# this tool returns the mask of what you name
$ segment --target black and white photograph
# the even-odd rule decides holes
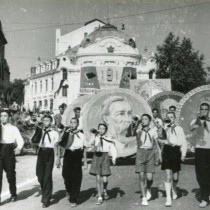
[[[56,210],[76,209],[81,210],[158,210],[162,209],[181,210],[210,209],[210,0],[0,0],[0,210],[39,210],[43,209]]]

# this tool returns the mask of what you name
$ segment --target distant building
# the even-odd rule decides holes
[[[5,106],[7,103],[7,97],[5,91],[6,88],[8,87],[10,79],[10,74],[9,67],[7,63],[7,61],[5,57],[5,46],[7,43],[7,41],[4,35],[1,22],[0,20],[0,107],[3,106]]]
[[[153,60],[152,57],[144,56],[142,61],[142,56],[136,46],[135,38],[131,37],[111,24],[106,24],[99,20],[95,19],[86,23],[83,27],[69,33],[61,36],[60,31],[56,29],[56,46],[55,59],[48,61],[39,61],[32,67],[26,83],[25,84],[25,108],[32,110],[57,110],[59,105],[63,103],[69,105],[77,98],[82,95],[89,94],[94,94],[102,89],[113,88],[130,88],[130,80],[135,80],[141,78],[145,79],[154,78],[155,76],[156,65]]]

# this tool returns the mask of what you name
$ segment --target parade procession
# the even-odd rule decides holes
[[[94,209],[107,210],[154,209],[191,210],[203,208],[209,209],[210,204],[210,55],[209,26],[210,2],[191,0],[170,1],[142,0],[103,0],[99,1],[93,0],[27,0],[0,0],[0,209],[9,210],[69,209],[73,208],[90,210]]]

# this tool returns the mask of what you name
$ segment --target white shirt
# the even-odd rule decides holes
[[[172,127],[167,127],[166,131],[167,137],[167,141],[168,139],[169,144],[171,144],[175,146],[180,146],[181,148],[182,157],[183,156],[185,157],[186,156],[187,148],[187,143],[185,135],[182,127],[176,125],[174,128],[174,131]]]
[[[2,123],[2,141],[1,139],[0,143],[4,144],[8,144],[15,143],[17,144],[17,148],[21,150],[23,148],[24,142],[24,141],[20,133],[19,129],[15,126],[14,126],[9,123],[8,123],[4,125]]]
[[[146,131],[142,129],[141,131],[140,129],[141,135],[140,139],[141,143],[141,147],[139,148],[146,148],[148,149],[153,147],[153,145],[154,141],[158,139],[158,134],[155,128],[153,128],[149,129],[146,133]]]
[[[77,129],[79,130],[83,130],[83,119],[81,115],[80,118],[77,120],[79,120],[79,124]]]
[[[44,132],[45,133],[43,129],[42,135],[41,142],[40,140],[39,147],[44,148],[54,148],[56,143],[59,141],[59,134],[55,131],[51,129],[49,129],[50,131],[48,132],[49,136],[46,134],[45,137],[44,136]],[[42,144],[43,138],[44,137],[44,142]],[[50,140],[49,138],[50,135]],[[50,141],[51,139],[51,143]]]
[[[101,145],[101,141],[100,137],[101,137],[100,135],[94,136],[96,135],[92,135],[90,140],[90,144],[95,146],[97,152],[107,152],[111,155],[113,159],[116,159],[117,157],[117,150],[115,146],[115,145],[114,141],[115,142],[112,138],[107,136],[108,135],[101,136],[103,137],[102,142],[103,145]]]
[[[203,133],[199,133],[202,131],[198,128],[199,129],[195,129],[197,130],[196,133],[197,134],[196,139],[196,143],[195,147],[197,148],[210,149],[210,122],[208,121],[206,121],[206,122],[209,132],[205,129],[203,127],[204,131]],[[195,118],[191,123],[190,126],[193,126],[195,124],[196,120]],[[203,126],[203,122],[205,121],[201,120],[201,126]]]
[[[74,135],[74,140],[72,144],[69,149],[73,151],[78,149],[82,149],[87,146],[87,144],[86,139],[84,134],[80,132],[78,132],[78,133]]]

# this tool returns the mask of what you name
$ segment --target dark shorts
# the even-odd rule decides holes
[[[110,164],[109,154],[105,152],[96,152],[93,157],[91,166],[90,170],[90,174],[92,175],[109,176],[111,175]]]
[[[155,173],[155,154],[154,149],[150,150],[147,150],[139,148],[138,147],[136,155],[136,159],[135,172],[138,173],[142,172],[147,173]]]
[[[164,170],[168,169],[172,170],[173,173],[177,172],[181,170],[181,151],[179,146],[164,145],[162,153],[162,162],[161,169]]]

